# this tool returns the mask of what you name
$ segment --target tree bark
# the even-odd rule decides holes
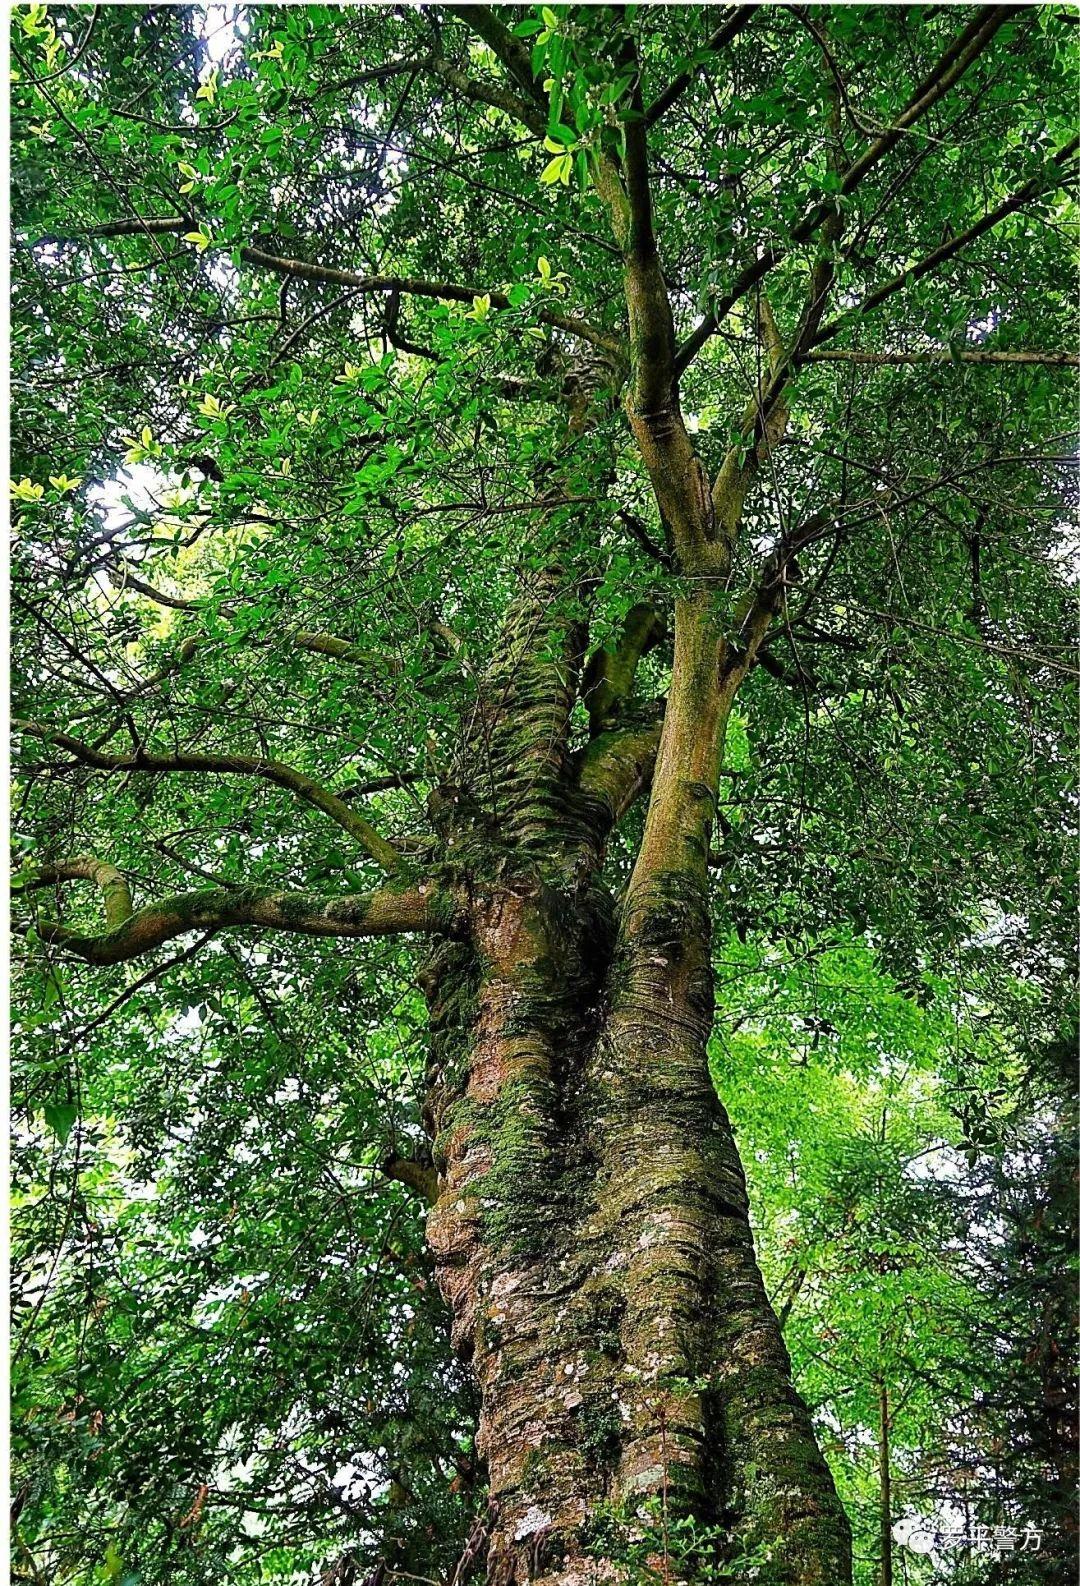
[[[880,1495],[880,1586],[893,1586],[891,1470],[890,1461],[890,1407],[887,1383],[883,1377],[879,1384],[879,1473]]]
[[[432,1021],[427,1120],[440,1191],[427,1225],[440,1286],[452,1312],[454,1346],[474,1367],[481,1399],[477,1446],[489,1474],[487,1581],[500,1586],[540,1580],[551,1586],[629,1577],[622,1566],[632,1543],[680,1579],[671,1539],[675,1522],[691,1516],[718,1562],[759,1549],[760,1580],[782,1586],[839,1586],[851,1576],[847,1524],[816,1441],[755,1259],[742,1166],[707,1064],[713,1009],[707,858],[725,725],[745,664],[732,662],[707,595],[680,600],[675,629],[677,688],[668,701],[644,840],[627,897],[617,903],[598,879],[606,838],[642,765],[626,767],[626,756],[656,753],[655,733],[631,723],[621,751],[600,734],[584,755],[569,752],[571,710],[581,667],[581,633],[556,621],[551,575],[509,613],[499,651],[485,680],[460,788],[442,794],[441,816],[449,850],[465,857],[472,880],[467,940],[439,944],[421,975]]]

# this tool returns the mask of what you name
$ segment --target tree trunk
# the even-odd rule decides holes
[[[596,771],[597,758],[568,753],[569,721],[580,665],[578,635],[553,623],[549,588],[512,611],[480,704],[486,773],[443,800],[448,846],[467,858],[472,890],[470,940],[439,947],[423,975],[432,1029],[427,1118],[441,1191],[427,1223],[440,1285],[452,1311],[454,1346],[472,1362],[482,1397],[477,1447],[489,1471],[488,1580],[496,1586],[542,1579],[551,1586],[615,1578],[634,1548],[674,1581],[681,1578],[675,1522],[693,1518],[701,1547],[716,1561],[761,1548],[759,1581],[794,1586],[840,1586],[851,1577],[847,1525],[791,1376],[790,1363],[754,1257],[744,1179],[728,1119],[711,1083],[707,1052],[713,1010],[706,858],[724,725],[739,676],[714,689],[724,658],[703,602],[688,601],[676,620],[676,665],[702,681],[700,698],[668,702],[657,779],[641,854],[660,858],[618,906],[597,877],[618,796]]]
[[[887,1385],[883,1377],[879,1384],[879,1470],[880,1492],[880,1586],[893,1586],[891,1469],[890,1462],[890,1409]]]

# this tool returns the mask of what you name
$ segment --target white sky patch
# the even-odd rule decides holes
[[[166,474],[144,463],[126,465],[112,478],[87,490],[87,499],[102,511],[102,530],[111,536],[111,543],[123,549],[135,548],[127,530],[138,530],[139,520],[134,514],[164,514],[175,501],[175,493],[180,489],[180,476]],[[93,580],[104,595],[108,596],[115,592],[116,584],[108,569],[101,569],[92,575]]]
[[[959,1182],[964,1176],[964,1163],[959,1153],[952,1147],[942,1144],[910,1160],[904,1168],[904,1176],[914,1180],[934,1180],[942,1182]]]
[[[195,8],[195,14],[200,20],[199,32],[205,47],[208,59],[222,70],[223,76],[232,58],[241,46],[240,28],[242,24],[241,6],[230,6],[209,5]]]

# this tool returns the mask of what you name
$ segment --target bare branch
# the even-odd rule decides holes
[[[679,74],[645,111],[645,126],[650,129],[672,106],[691,84],[702,67],[698,65]],[[712,53],[718,52],[744,29],[756,12],[757,6],[736,6],[703,45],[703,49]]]
[[[1058,180],[1048,184],[1041,172],[969,227],[906,270],[900,273],[874,291],[848,314],[823,326],[815,340],[820,343],[836,335],[854,318],[866,315],[891,296],[936,270],[971,243],[997,226],[1001,221],[1033,200],[1055,189]],[[1080,147],[1080,138],[1074,138],[1055,154],[1051,163],[1060,170]]]
[[[289,278],[345,287],[357,293],[410,295],[471,305],[477,297],[486,296],[492,308],[504,310],[512,307],[509,296],[503,292],[476,285],[428,280],[424,278],[377,274],[367,275],[305,260],[280,256],[254,245],[245,245],[238,249],[239,259],[248,264]],[[42,237],[39,242],[71,241],[97,237],[132,236],[186,231],[196,225],[192,217],[157,217],[149,221],[116,221],[83,233],[81,238]],[[536,308],[537,320],[622,357],[624,349],[619,337],[598,329],[578,317],[547,306]]]
[[[1080,354],[1060,351],[962,349],[936,349],[912,352],[874,352],[851,349],[831,349],[813,350],[803,356],[803,363],[840,362],[868,365],[907,365],[960,363],[979,365],[1005,365],[1067,367],[1080,367]]]
[[[92,9],[88,25],[81,41],[62,66],[44,76],[27,75],[27,84],[35,87],[63,76],[72,70],[85,53],[89,45],[99,18],[101,7],[98,3]]]

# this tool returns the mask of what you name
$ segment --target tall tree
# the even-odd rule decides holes
[[[395,1229],[403,1187],[427,1203],[426,1239],[462,1372],[440,1366],[448,1402],[426,1411],[422,1368],[390,1421],[430,1424],[463,1457],[455,1491],[485,1490],[453,1578],[485,1559],[490,1582],[579,1583],[634,1561],[668,1581],[698,1565],[794,1586],[850,1580],[850,1533],[755,1259],[743,1167],[708,1061],[715,1002],[714,920],[744,938],[809,939],[825,924],[867,936],[901,983],[947,965],[1001,919],[1036,943],[1049,999],[1062,990],[1048,895],[1064,875],[1069,658],[1062,518],[1076,359],[1065,257],[1074,166],[1068,21],[1049,8],[252,8],[30,8],[14,14],[15,472],[21,906],[34,910],[26,977],[39,988],[28,1102],[66,1151],[71,1197],[32,1236],[90,1300],[86,1326],[122,1292],[95,1257],[96,1199],[117,1195],[130,1153],[226,1147],[236,1168],[235,1092],[280,1083],[281,1008],[306,1004],[309,1117],[344,1149],[339,1218],[378,1171],[364,1233],[407,1286],[415,1252]],[[394,1465],[373,1556],[415,1575],[443,1570],[450,1518],[408,1535],[393,1516],[418,1496]],[[177,1073],[179,1007],[197,1005],[227,1029],[202,1075]],[[125,1017],[135,1020],[124,1066],[153,1056],[145,1115],[94,1048]],[[427,1012],[423,1077],[393,1048],[420,1009],[378,995],[379,976],[415,975]],[[761,841],[743,843],[725,810],[727,741],[751,734],[746,795]],[[226,1487],[209,1473],[169,1525],[159,1558],[182,1557]],[[251,1295],[263,1280],[199,1299],[190,1328],[226,1301],[269,1340],[279,1324]],[[218,1241],[264,1245],[253,1209],[223,1193]],[[69,1410],[90,1472],[109,1409],[77,1395]],[[374,1112],[362,1052],[393,1092]],[[275,1364],[278,1403],[304,1352]],[[476,1395],[475,1451],[455,1439]],[[308,939],[390,939],[332,951]],[[115,1537],[101,1568],[126,1567]]]

